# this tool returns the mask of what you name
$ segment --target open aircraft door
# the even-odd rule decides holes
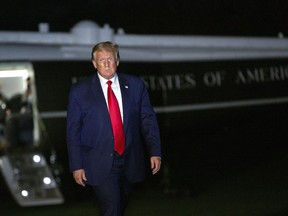
[[[8,188],[16,202],[21,206],[30,206],[60,204],[63,203],[64,199],[58,185],[59,181],[59,171],[56,167],[56,155],[53,150],[53,146],[47,146],[45,128],[38,113],[36,97],[36,87],[35,89],[33,66],[29,63],[0,63],[0,153],[0,169]]]

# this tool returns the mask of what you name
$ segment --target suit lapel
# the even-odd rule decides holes
[[[105,118],[111,119],[110,118],[106,102],[103,92],[98,75],[96,74],[95,74],[92,79],[91,87],[91,91],[92,91],[97,101],[98,105],[97,107],[99,107],[99,111],[105,115]]]
[[[123,116],[124,130],[126,133],[128,125],[129,112],[130,106],[129,107],[130,101],[130,91],[129,87],[130,87],[128,82],[123,75],[119,74],[118,75],[119,81],[121,92],[122,97],[123,111]]]

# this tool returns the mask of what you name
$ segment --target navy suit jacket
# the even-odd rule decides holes
[[[87,180],[86,184],[97,185],[101,183],[109,173],[111,169],[114,155],[113,136],[111,124],[108,109],[98,75],[95,74],[87,79],[75,84],[71,87],[67,112],[67,140],[70,172],[81,168],[85,170]],[[148,93],[143,81],[140,78],[125,74],[118,73],[118,77],[122,96],[123,108],[123,118],[124,130],[126,139],[124,157],[125,155],[125,173],[128,179],[132,182],[136,182],[144,180],[145,174],[145,153],[147,150],[148,156],[161,156],[159,129],[155,114],[151,105]]]

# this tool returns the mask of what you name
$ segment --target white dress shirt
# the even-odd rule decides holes
[[[109,80],[112,81],[111,87],[116,97],[118,102],[121,115],[122,121],[123,123],[123,110],[122,97],[119,82],[117,73],[116,72],[114,77]],[[109,109],[108,105],[108,101],[107,92],[108,86],[107,82],[108,80],[104,78],[98,73],[97,73],[100,80],[101,85],[104,95],[106,102],[108,110]]]

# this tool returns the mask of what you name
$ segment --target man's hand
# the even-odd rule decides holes
[[[83,181],[87,181],[85,174],[85,173],[84,169],[81,169],[73,171],[73,176],[75,180],[76,183],[84,187],[85,187],[85,182]]]
[[[161,164],[161,158],[157,156],[152,156],[150,159],[152,174],[154,175],[160,170]]]

